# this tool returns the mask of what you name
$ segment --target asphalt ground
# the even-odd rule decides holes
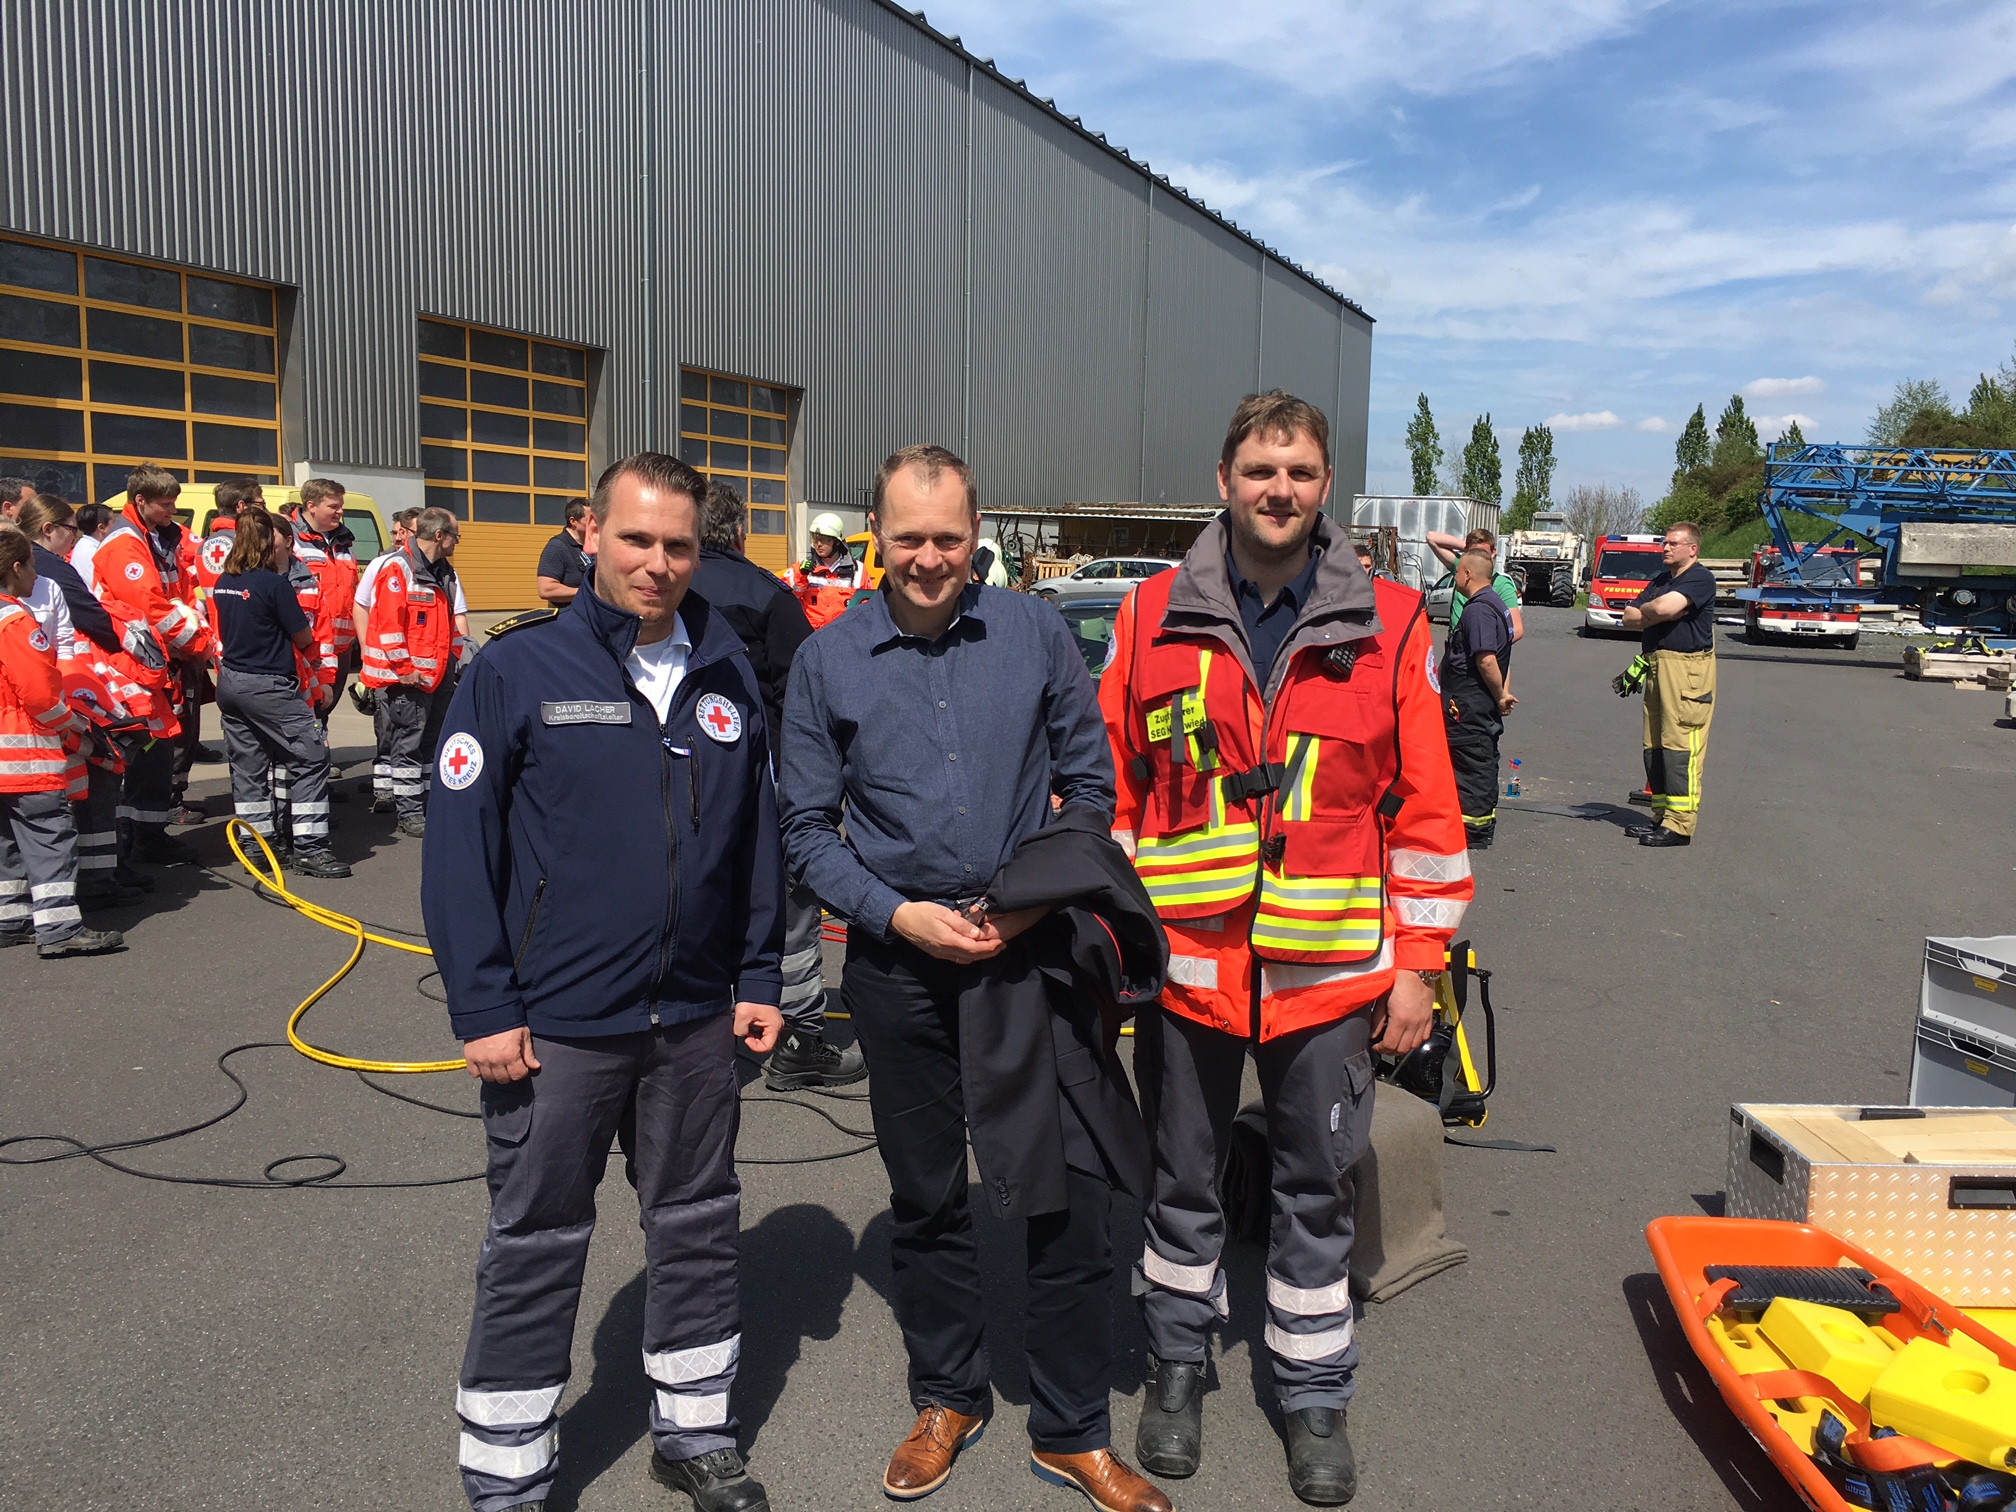
[[[1872,637],[1853,653],[1724,646],[1700,837],[1687,851],[1645,851],[1621,836],[1638,776],[1638,706],[1608,691],[1631,645],[1576,638],[1573,612],[1530,609],[1505,753],[1522,757],[1525,797],[1507,802],[1467,925],[1500,1004],[1499,1084],[1486,1134],[1558,1145],[1556,1155],[1445,1148],[1448,1225],[1471,1259],[1363,1317],[1361,1390],[1349,1422],[1362,1467],[1361,1507],[1789,1509],[1797,1504],[1686,1354],[1641,1238],[1648,1218],[1718,1206],[1732,1101],[1902,1101],[1923,936],[2011,931],[2016,741],[1992,695],[1902,680],[1894,647]],[[227,1190],[146,1182],[71,1160],[0,1172],[0,1506],[28,1508],[441,1508],[459,1506],[452,1399],[486,1205],[480,1182],[407,1190]],[[226,1108],[233,1093],[215,1058],[240,1042],[278,1040],[286,1012],[344,960],[347,943],[234,885],[218,821],[189,832],[214,871],[163,871],[152,908],[112,914],[133,948],[115,957],[54,963],[8,954],[0,999],[0,1133],[63,1131],[97,1143],[173,1128]],[[744,1348],[735,1401],[754,1465],[779,1510],[875,1507],[884,1459],[909,1425],[901,1345],[889,1307],[886,1183],[872,1152],[814,1164],[744,1166]],[[154,1172],[254,1180],[275,1157],[331,1151],[348,1162],[344,1180],[432,1180],[481,1170],[479,1125],[403,1104],[281,1048],[235,1058],[250,1091],[243,1111],[198,1136],[114,1156]],[[554,1507],[621,1511],[669,1504],[650,1479],[639,1351],[641,1239],[618,1163],[587,1269]],[[1168,1487],[1180,1508],[1291,1509],[1258,1336],[1262,1256],[1237,1244],[1199,1476]],[[1077,1504],[1027,1473],[1018,1234],[984,1231],[999,1417],[931,1504],[945,1512],[1032,1512]],[[424,961],[376,949],[306,1024],[311,1039],[352,1053],[421,1058],[454,1054],[441,1007],[415,990]],[[396,838],[344,780],[335,841],[357,876],[301,888],[336,909],[414,929],[419,844]],[[739,1148],[744,1159],[821,1156],[855,1146],[808,1111],[746,1106]],[[1139,1323],[1117,1277],[1114,1430],[1130,1456],[1144,1354]],[[468,1114],[474,1086],[461,1074],[404,1080],[399,1088]],[[363,723],[345,712],[335,737],[353,775],[369,770]],[[1113,1215],[1116,1256],[1139,1254],[1139,1214],[1123,1201]],[[227,809],[221,768],[198,768],[198,794]],[[865,1107],[839,1103],[842,1121],[866,1127]]]

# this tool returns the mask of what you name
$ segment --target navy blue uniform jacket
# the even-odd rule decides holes
[[[624,670],[640,621],[602,601],[586,584],[565,610],[494,638],[463,675],[446,718],[431,788],[423,853],[422,906],[457,1037],[467,1040],[527,1025],[540,1037],[582,1037],[637,1031],[729,1012],[736,1000],[777,1004],[781,985],[783,876],[775,796],[761,697],[739,637],[719,613],[689,591],[679,610],[694,648],[664,726]]]

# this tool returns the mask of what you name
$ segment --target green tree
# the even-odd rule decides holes
[[[1502,461],[1499,445],[1491,424],[1490,413],[1486,412],[1474,422],[1470,438],[1462,451],[1462,494],[1474,500],[1495,505],[1500,503],[1503,494]]]
[[[1968,406],[1962,418],[1989,439],[1986,444],[1998,448],[2016,448],[2016,357],[2012,357],[1996,374],[1983,373],[1970,393]]]
[[[1699,467],[1707,465],[1711,459],[1713,447],[1708,434],[1703,405],[1698,406],[1687,422],[1675,446],[1676,478]]]
[[[1745,463],[1761,459],[1763,455],[1755,423],[1747,416],[1741,394],[1733,394],[1718,420],[1712,457],[1713,463],[1718,466]]]
[[[1900,380],[1890,402],[1881,407],[1870,421],[1866,435],[1867,445],[1878,447],[1903,445],[1905,431],[1922,418],[1930,422],[1953,417],[1953,406],[1943,386],[1936,379]]]
[[[1551,484],[1556,465],[1551,428],[1542,424],[1526,428],[1522,435],[1516,464],[1513,502],[1502,520],[1502,529],[1507,532],[1528,529],[1536,512],[1551,507]]]
[[[1777,444],[1791,448],[1802,448],[1808,444],[1796,419],[1789,421],[1785,430],[1778,440]]]
[[[1425,392],[1417,395],[1417,408],[1406,429],[1405,438],[1411,461],[1413,491],[1418,497],[1436,493],[1437,475],[1441,468],[1444,455],[1437,428]]]

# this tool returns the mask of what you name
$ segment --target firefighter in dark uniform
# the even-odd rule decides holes
[[[1489,591],[1495,571],[1490,557],[1482,551],[1470,551],[1459,559],[1455,574],[1456,590],[1468,597],[1447,638],[1440,672],[1449,745],[1468,849],[1488,849],[1495,835],[1499,746],[1504,717],[1517,702],[1507,688],[1513,629],[1510,615],[1497,594]]]
[[[741,1461],[729,1395],[740,1351],[736,1043],[767,1053],[777,1038],[784,883],[766,727],[759,690],[738,635],[689,586],[697,558],[703,478],[675,458],[646,452],[612,466],[598,482],[587,539],[597,570],[565,610],[540,611],[493,639],[462,680],[445,722],[423,855],[422,902],[456,1033],[481,1087],[493,1208],[478,1262],[475,1312],[456,1397],[463,1485],[476,1512],[541,1505],[556,1475],[557,1425],[595,1200],[613,1135],[621,1143],[639,1197],[647,1256],[642,1352],[652,1387],[653,1474],[706,1512],[764,1512],[768,1501]]]

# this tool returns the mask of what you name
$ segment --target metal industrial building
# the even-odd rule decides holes
[[[904,442],[938,440],[976,464],[986,505],[1028,513],[1062,501],[1203,502],[1225,419],[1241,393],[1279,384],[1321,404],[1334,418],[1338,499],[1363,489],[1371,320],[1364,312],[907,11],[870,0],[7,0],[0,4],[5,152],[0,229],[0,472],[33,474],[70,499],[107,496],[135,460],[156,460],[198,481],[250,471],[274,481],[333,475],[391,508],[442,501],[469,521],[459,557],[475,608],[523,605],[538,544],[607,459],[645,446],[677,451],[743,487],[755,506],[751,556],[778,568],[801,539],[806,506],[860,509],[878,460]]]

